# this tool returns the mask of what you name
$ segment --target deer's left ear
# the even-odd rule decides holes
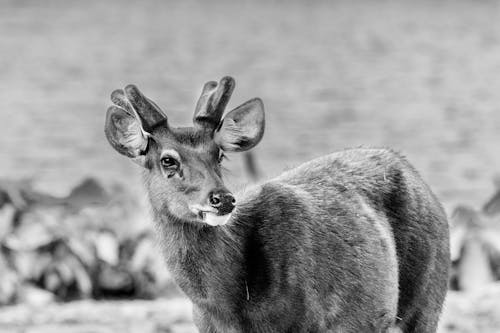
[[[113,148],[121,154],[130,158],[139,165],[144,166],[145,161],[144,154],[147,148],[148,143],[148,139],[141,127],[139,121],[133,116],[124,110],[116,106],[111,106],[107,111],[105,127],[105,131],[106,137]]]
[[[222,120],[215,132],[214,137],[214,141],[222,150],[226,151],[239,152],[249,150],[259,143],[264,133],[265,123],[264,108],[262,100],[258,98],[254,98],[239,106],[228,113]]]

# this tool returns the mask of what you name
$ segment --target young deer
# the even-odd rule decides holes
[[[222,116],[234,87],[233,78],[225,77],[219,83],[209,82],[205,84],[194,115],[194,127],[174,128],[168,123],[166,115],[133,85],[114,91],[111,98],[114,105],[108,109],[105,128],[107,139],[118,152],[129,157],[144,168],[144,178],[155,221],[160,229],[166,261],[178,284],[193,302],[194,321],[201,332],[391,332],[435,332],[446,290],[449,264],[448,223],[440,203],[410,164],[400,155],[385,149],[352,149],[317,158],[235,197],[224,185],[220,167],[224,153],[250,150],[261,140],[264,130],[264,113],[262,101],[256,97]]]

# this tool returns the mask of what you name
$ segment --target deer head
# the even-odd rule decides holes
[[[192,127],[173,127],[169,125],[167,117],[156,104],[146,97],[134,85],[129,85],[122,90],[115,90],[111,96],[113,104],[107,111],[105,129],[106,137],[113,148],[144,168],[145,181],[154,213],[174,222],[197,223],[202,222],[211,225],[219,225],[227,222],[236,204],[234,196],[224,185],[221,174],[221,164],[225,152],[238,152],[252,149],[263,137],[265,121],[263,103],[257,98],[248,101],[229,112],[222,118],[235,84],[231,77],[223,77],[219,83],[211,81],[205,84],[195,110]]]

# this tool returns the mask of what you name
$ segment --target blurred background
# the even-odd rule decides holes
[[[161,260],[141,184],[139,167],[114,152],[103,135],[104,118],[111,91],[132,82],[166,111],[172,124],[188,126],[203,83],[230,74],[238,83],[228,109],[258,95],[264,100],[267,120],[265,137],[253,153],[261,180],[309,159],[351,146],[389,146],[405,154],[442,201],[452,223],[452,253],[454,267],[440,332],[500,332],[500,207],[500,153],[500,3],[496,1],[368,1],[120,1],[57,1],[5,0],[0,3],[0,237],[0,332],[193,332],[189,303],[173,284]],[[234,190],[250,182],[242,157],[234,154],[227,163],[229,187]]]

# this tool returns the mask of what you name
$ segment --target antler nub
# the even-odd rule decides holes
[[[227,76],[222,78],[218,84],[214,81],[207,82],[204,86],[200,97],[197,103],[194,115],[193,122],[198,125],[212,129],[216,128],[220,121],[224,112],[226,106],[230,98],[235,86],[235,82],[233,78]]]
[[[138,118],[144,131],[149,132],[153,127],[162,122],[166,121],[167,117],[156,104],[143,95],[135,85],[127,85],[124,90],[118,89],[112,92],[111,97],[112,102],[132,116]]]
[[[144,130],[148,131],[158,124],[162,122],[166,121],[167,117],[156,104],[143,95],[135,85],[129,85],[124,88],[125,95],[127,99],[137,113],[141,120],[142,125]]]

